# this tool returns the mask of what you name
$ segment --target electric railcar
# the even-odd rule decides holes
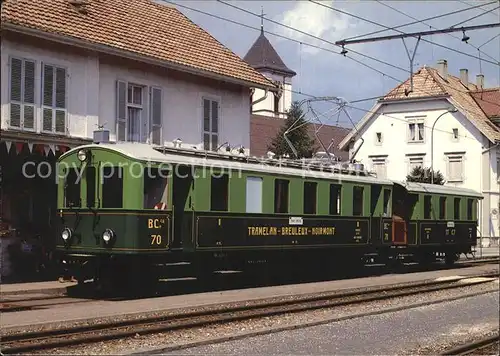
[[[134,275],[143,281],[158,278],[158,265],[186,260],[200,277],[222,268],[243,269],[259,261],[277,266],[327,263],[349,266],[366,263],[367,259],[380,263],[391,263],[404,258],[427,264],[442,255],[448,264],[455,262],[460,254],[471,252],[477,241],[477,202],[483,197],[475,191],[438,185],[397,182],[374,177],[348,166],[271,159],[263,160],[227,153],[223,154],[176,148],[155,148],[147,144],[129,143],[84,145],[66,152],[58,159],[58,231],[56,252],[66,262],[79,282],[87,279],[108,280],[131,279]]]

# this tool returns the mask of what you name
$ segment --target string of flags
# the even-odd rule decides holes
[[[24,142],[20,142],[4,141],[6,145],[7,153],[10,153],[13,146],[17,155],[18,154],[23,151],[26,144],[30,153],[38,153],[42,155],[49,156],[50,152],[51,153],[56,156],[56,152],[62,154],[67,151],[69,147],[61,145],[49,144],[34,144],[30,142],[26,143]]]

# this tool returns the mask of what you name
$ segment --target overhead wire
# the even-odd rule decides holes
[[[462,24],[470,21],[483,16],[496,10],[500,8],[500,6],[498,6],[498,7],[488,10],[484,12],[466,20],[460,22],[456,24],[449,27],[450,28],[454,28]]]
[[[486,10],[481,7],[491,4],[491,3],[476,5],[469,4],[468,2],[461,0],[457,0],[460,2],[470,7],[470,9],[474,9],[476,8],[481,11],[486,12],[488,11]],[[496,18],[499,18],[500,16],[500,12],[498,15],[490,13],[492,15],[496,16]]]
[[[428,21],[456,14],[468,11],[485,6],[497,3],[497,0],[494,0],[488,3],[472,6],[468,8],[457,10],[450,12],[438,15],[408,23],[381,30],[378,30],[364,34],[358,35],[351,37],[345,39],[350,40],[362,37],[364,37],[384,32],[391,30],[396,30],[396,29],[412,25],[417,24],[423,21]]]
[[[381,5],[382,5],[400,14],[409,18],[417,21],[423,24],[424,25],[429,26],[430,29],[438,29],[438,28],[427,23],[423,20],[420,20],[396,8],[392,6],[387,4],[380,0],[374,0],[377,2]],[[451,37],[460,41],[462,41],[462,39],[456,36],[451,33],[444,33],[447,35]],[[487,56],[493,60],[497,61],[499,59],[493,57],[489,55],[483,51],[481,51],[483,54]],[[477,47],[472,44],[467,42],[468,45],[476,49],[477,51],[481,47]]]
[[[329,9],[333,11],[339,12],[353,17],[378,26],[383,27],[389,30],[394,30],[402,34],[407,34],[404,32],[393,28],[376,22],[347,12],[322,3],[318,2],[314,0],[308,0],[311,2],[318,5]],[[421,38],[421,41],[423,41],[436,46],[441,47],[454,52],[476,59],[481,59],[474,55],[461,51],[455,49],[435,42]],[[491,61],[490,60],[482,59],[484,62],[492,64],[500,67],[500,63]]]

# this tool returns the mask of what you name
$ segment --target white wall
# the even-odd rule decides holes
[[[115,122],[116,112],[116,80],[123,80],[139,85],[161,87],[163,96],[162,105],[163,126],[162,131],[163,144],[171,146],[173,140],[180,138],[183,146],[191,147],[195,146],[199,149],[203,149],[203,109],[202,104],[205,97],[219,101],[220,106],[219,115],[219,145],[228,142],[232,146],[243,145],[249,152],[250,136],[249,89],[242,88],[238,91],[228,90],[221,86],[209,86],[205,84],[179,80],[167,76],[163,76],[150,72],[122,67],[101,63],[100,72],[99,95],[101,99],[99,105],[100,124],[110,131],[110,140],[116,140],[116,126]],[[148,106],[146,101],[146,111]]]
[[[96,126],[98,119],[98,86],[99,80],[98,61],[97,57],[77,55],[70,52],[54,51],[47,48],[42,48],[8,40],[4,36],[1,40],[1,105],[2,109],[1,118],[2,129],[9,129],[9,82],[10,71],[9,58],[12,56],[35,61],[35,131],[39,133],[41,129],[41,119],[42,115],[41,106],[41,62],[64,67],[67,71],[67,108],[68,112],[67,127],[67,135],[80,138],[91,137],[92,133]]]
[[[262,74],[272,80],[281,82],[283,86],[282,94],[279,101],[278,108],[279,115],[275,115],[274,106],[274,94],[270,92],[265,100],[253,105],[253,113],[264,116],[286,118],[286,113],[290,108],[292,101],[292,85],[291,78],[278,75],[269,72],[263,71]],[[265,91],[260,89],[255,89],[253,97],[253,101],[257,101],[265,96]]]
[[[410,159],[421,153],[423,157],[423,163],[426,168],[431,167],[431,129],[436,119],[451,106],[446,100],[438,101],[406,103],[395,103],[381,107],[368,124],[358,134],[365,140],[354,159],[363,162],[368,169],[374,169],[374,160],[385,160],[388,179],[404,181],[410,169]],[[448,162],[449,153],[458,153],[463,154],[463,182],[447,182],[446,185],[473,189],[484,194],[485,199],[480,204],[480,230],[482,236],[499,236],[499,223],[497,218],[490,213],[493,208],[498,208],[499,200],[499,185],[497,181],[497,150],[493,149],[483,153],[484,149],[489,147],[488,140],[460,113],[445,113],[436,123],[434,130],[434,149],[433,168],[440,171],[447,181],[449,177]],[[408,119],[422,120],[424,124],[424,142],[408,142]],[[360,145],[362,140],[358,139],[350,148],[351,156]],[[377,143],[377,133],[382,133],[382,143]],[[454,140],[453,129],[458,129],[458,139]]]

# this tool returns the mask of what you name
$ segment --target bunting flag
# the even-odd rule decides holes
[[[37,152],[42,155],[44,154],[44,145],[40,144],[36,144],[38,145],[35,145],[35,152]]]
[[[68,150],[68,147],[64,146],[58,146],[58,149],[62,155],[63,154]]]
[[[50,151],[55,155],[56,154],[55,150],[55,146],[54,144],[50,144],[49,147]]]
[[[43,148],[46,156],[48,156],[48,155],[50,151],[50,150],[49,146],[44,145]]]
[[[24,144],[21,142],[16,142],[15,145],[16,149],[16,153],[18,154],[22,151]]]
[[[30,153],[32,153],[33,149],[33,143],[30,143],[29,141],[28,146]]]
[[[10,153],[10,151],[12,143],[11,141],[5,141],[7,152],[8,153]]]

